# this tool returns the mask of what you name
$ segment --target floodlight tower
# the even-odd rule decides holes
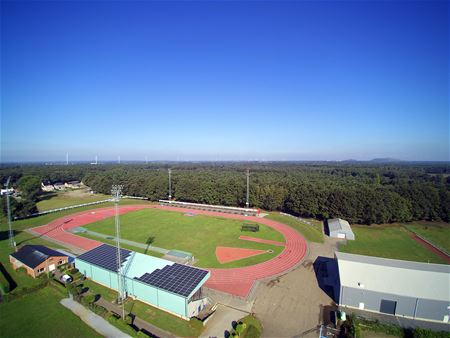
[[[125,318],[124,301],[124,292],[122,276],[121,260],[120,237],[120,230],[119,207],[119,203],[121,196],[123,185],[113,185],[111,191],[115,205],[115,229],[116,233],[117,259],[117,264],[118,286],[118,303],[122,305],[122,318]]]
[[[169,167],[168,171],[169,179],[169,196],[168,194],[169,200],[171,200],[172,196],[171,191],[172,193],[171,188],[171,170]]]
[[[12,229],[11,220],[10,198],[10,194],[9,187],[11,176],[9,176],[5,185],[6,187],[6,196],[7,210],[7,214],[9,233],[9,245],[10,247],[14,247],[15,251],[17,251],[16,243],[14,239],[14,233]]]
[[[249,208],[249,177],[250,175],[248,167],[246,173],[247,183],[246,200],[246,207]]]

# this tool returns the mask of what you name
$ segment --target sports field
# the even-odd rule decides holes
[[[416,233],[422,236],[426,239],[440,248],[444,249],[448,253],[450,253],[450,224],[442,222],[414,222],[410,224],[404,224],[404,226]]]
[[[37,207],[40,212],[48,210],[60,208],[69,206],[99,201],[111,198],[111,196],[102,194],[93,194],[89,193],[86,189],[81,189],[77,190],[55,192],[51,192],[45,193],[39,197],[41,199],[37,203]]]
[[[427,249],[419,243],[412,239],[410,232],[400,225],[392,225],[390,226],[352,226],[356,239],[355,241],[347,241],[347,245],[340,245],[339,251],[350,253],[381,257],[395,259],[445,264],[446,263],[443,259]]]
[[[284,247],[239,239],[240,236],[248,236],[280,242],[284,242],[284,235],[269,227],[259,223],[259,232],[242,232],[241,227],[245,221],[202,215],[188,216],[184,213],[155,209],[144,209],[122,215],[120,219],[121,223],[121,234],[122,238],[145,244],[150,240],[152,245],[170,250],[175,249],[191,252],[197,260],[196,266],[212,268],[229,268],[249,266],[271,259],[281,253]],[[216,247],[229,247],[270,251],[259,255],[223,264],[219,263],[216,256]],[[114,236],[114,219],[110,218],[97,222],[83,226],[92,231]]]

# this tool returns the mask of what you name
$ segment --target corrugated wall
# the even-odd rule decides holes
[[[444,301],[429,300],[410,297],[402,296],[376,292],[368,290],[345,287],[341,288],[340,305],[350,306],[358,309],[360,303],[364,303],[364,309],[379,312],[381,304],[381,300],[389,300],[397,302],[395,314],[408,317],[442,321],[448,312],[447,306],[450,306]]]

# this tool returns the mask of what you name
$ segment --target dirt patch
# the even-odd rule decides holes
[[[254,256],[266,253],[268,252],[264,250],[248,249],[241,248],[223,247],[216,247],[216,256],[218,261],[222,264]]]

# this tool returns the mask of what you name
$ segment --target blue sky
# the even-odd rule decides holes
[[[123,160],[202,160],[334,160],[391,157],[407,160],[449,160],[449,2],[364,2],[233,2],[1,2],[1,62],[1,161],[65,160],[66,151],[72,160],[92,160],[97,153],[100,160],[116,159],[119,154]]]

